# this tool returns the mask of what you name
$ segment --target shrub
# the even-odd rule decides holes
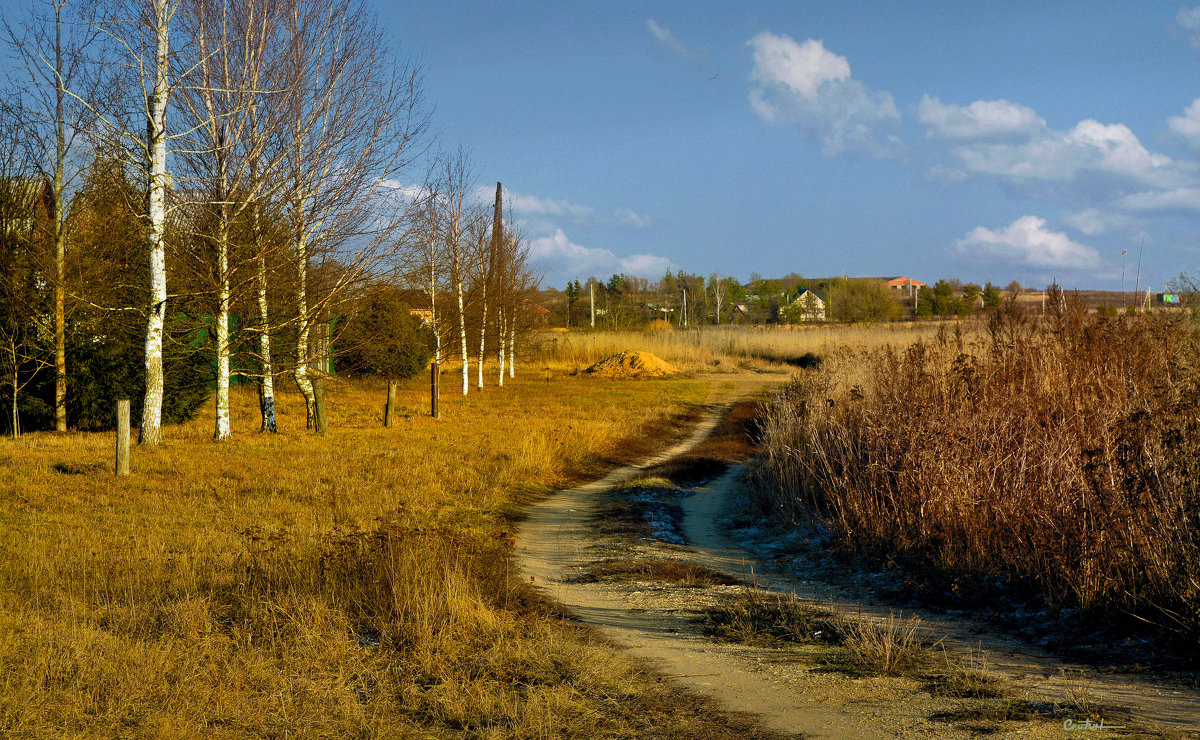
[[[411,378],[424,371],[433,355],[434,337],[432,331],[418,318],[412,314],[410,308],[396,289],[389,286],[378,286],[367,293],[360,301],[354,314],[348,317],[337,341],[341,366],[351,374],[381,376],[391,378]]]

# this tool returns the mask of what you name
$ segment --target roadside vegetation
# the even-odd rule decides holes
[[[837,551],[901,569],[908,588],[935,600],[971,605],[1002,603],[1032,605],[1035,619],[1050,620],[1069,631],[1107,629],[1110,635],[1156,635],[1170,643],[1173,657],[1194,661],[1200,654],[1200,443],[1196,423],[1200,392],[1196,327],[1186,315],[1098,316],[1073,299],[1057,293],[1046,315],[1037,319],[1009,300],[975,330],[942,331],[907,348],[870,349],[799,375],[766,409],[762,461],[757,473],[759,506],[789,522],[815,524]]]

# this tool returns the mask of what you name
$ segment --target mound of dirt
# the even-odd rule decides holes
[[[637,351],[626,351],[611,356],[589,367],[585,372],[598,377],[615,379],[628,378],[652,378],[669,377],[679,372],[676,368],[652,353]]]

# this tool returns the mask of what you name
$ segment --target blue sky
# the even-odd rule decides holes
[[[1120,289],[1132,288],[1141,250],[1141,285],[1158,289],[1182,271],[1200,273],[1200,5],[1159,2],[802,2],[421,2],[377,0],[380,17],[396,49],[421,63],[438,147],[470,151],[482,194],[503,180],[547,285],[623,272],[656,279],[667,269],[736,276],[906,275],[930,282],[942,277],[1004,284],[1015,278],[1037,288],[1056,277],[1065,287]]]
[[[441,147],[469,149],[482,183],[504,181],[548,284],[626,271],[657,279],[667,267],[735,275],[908,275],[928,281],[942,277],[1042,285],[1054,276],[1067,287],[1119,289],[1125,248],[1126,285],[1132,291],[1139,247],[1145,241],[1141,283],[1161,290],[1164,280],[1200,266],[1200,11],[1186,4],[1091,2],[743,2],[386,3],[380,9],[397,45],[421,61]]]

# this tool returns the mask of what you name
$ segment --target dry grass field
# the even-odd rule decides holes
[[[509,570],[513,522],[535,497],[666,446],[703,406],[722,372],[804,371],[768,413],[766,448],[772,510],[791,517],[816,511],[833,523],[841,547],[902,558],[964,588],[1006,572],[1036,585],[1050,573],[1065,605],[1132,608],[1160,619],[1197,601],[1193,431],[1200,376],[1189,358],[1194,336],[1184,323],[1066,318],[1043,327],[1012,319],[993,328],[931,324],[786,330],[714,329],[687,332],[550,334],[516,379],[463,399],[451,390],[459,375],[444,375],[441,421],[427,417],[427,379],[402,385],[397,426],[382,428],[383,385],[340,381],[329,383],[330,435],[305,433],[302,399],[289,391],[279,397],[280,435],[257,433],[257,399],[249,388],[234,391],[233,442],[213,444],[210,415],[169,430],[164,448],[134,448],[131,477],[113,477],[111,434],[32,434],[0,444],[0,734],[19,737],[189,737],[312,736],[504,738],[581,736],[758,737],[757,731],[658,681],[539,597]],[[685,372],[668,380],[606,381],[577,371],[625,348],[654,352]]]
[[[1068,301],[1065,311],[1035,319],[1018,304],[1006,304],[988,323],[944,333],[902,351],[880,350],[846,354],[797,380],[773,403],[766,416],[761,495],[764,509],[797,518],[816,517],[829,528],[832,546],[886,566],[900,565],[909,585],[934,598],[975,605],[1016,600],[1069,629],[1107,629],[1114,640],[1148,632],[1164,639],[1172,659],[1200,659],[1200,435],[1196,422],[1200,401],[1199,335],[1189,318],[1178,313],[1108,319],[1086,313],[1082,302]]]
[[[534,362],[569,372],[581,371],[593,363],[627,349],[652,352],[681,370],[693,372],[727,372],[779,370],[781,366],[795,368],[811,367],[818,358],[842,352],[847,348],[865,350],[907,346],[917,338],[934,336],[940,326],[957,322],[922,321],[865,325],[818,325],[790,328],[726,326],[683,331],[626,332],[594,331],[550,332],[540,335]]]
[[[32,435],[0,443],[0,732],[17,737],[292,737],[521,737],[604,736],[754,737],[756,732],[663,685],[535,597],[508,570],[512,521],[525,500],[666,444],[680,421],[694,416],[708,396],[709,381],[609,382],[532,374],[465,399],[444,393],[441,421],[424,416],[425,380],[400,390],[407,412],[391,430],[381,427],[383,387],[336,382],[328,390],[332,431],[324,439],[305,434],[299,395],[281,395],[279,436],[258,435],[253,392],[235,391],[234,442],[212,444],[209,417],[168,430],[166,447],[134,450],[130,478],[113,477],[111,434]]]

